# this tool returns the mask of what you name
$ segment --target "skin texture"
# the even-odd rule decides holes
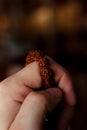
[[[13,75],[4,80],[0,83],[0,130],[42,130],[43,128],[43,124],[47,114],[49,112],[51,113],[58,105],[61,101],[63,95],[64,97],[64,101],[65,105],[61,108],[61,113],[58,121],[57,122],[56,129],[59,130],[65,130],[68,124],[71,119],[72,118],[74,105],[76,104],[76,100],[74,92],[72,83],[70,77],[67,73],[64,68],[63,68],[49,57],[45,57],[48,58],[50,62],[50,66],[53,71],[55,75],[54,76],[56,83],[57,81],[58,88],[50,88],[43,90],[39,91],[35,91],[40,88],[42,84],[42,80],[40,74],[39,66],[38,66],[37,62],[33,62],[25,67],[21,70]]]

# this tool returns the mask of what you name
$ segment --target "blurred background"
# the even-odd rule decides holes
[[[75,89],[77,96],[77,105],[76,114],[72,124],[72,130],[87,130],[87,75],[87,61],[86,63],[87,55],[87,4],[86,0],[0,0],[0,81],[19,70],[24,66],[25,62],[25,58],[28,52],[29,51],[33,49],[40,49],[44,51],[45,53],[53,58],[60,64],[66,68],[71,74],[75,85]]]

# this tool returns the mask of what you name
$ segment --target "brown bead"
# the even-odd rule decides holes
[[[43,85],[47,88],[49,87],[53,87],[54,81],[53,77],[53,73],[51,69],[50,68],[49,60],[46,58],[45,58],[43,53],[39,50],[33,50],[29,52],[26,58],[26,64],[24,65],[27,65],[34,61],[37,61],[40,69],[40,73],[42,80]]]

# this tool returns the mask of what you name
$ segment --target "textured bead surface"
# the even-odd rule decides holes
[[[49,61],[46,57],[45,59],[43,52],[39,50],[33,50],[29,52],[26,58],[26,65],[30,64],[30,63],[35,61],[38,62],[39,67],[40,71],[40,73],[42,80],[43,85],[47,88],[49,87],[53,87],[54,83],[53,74],[52,69],[51,71]]]

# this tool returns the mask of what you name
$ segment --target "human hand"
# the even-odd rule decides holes
[[[50,88],[47,90],[39,92],[32,92],[32,91],[41,87],[41,80],[38,66],[36,62],[33,62],[17,73],[1,82],[0,93],[0,130],[9,130],[30,129],[34,130],[39,129],[40,129],[42,120],[45,118],[46,112],[52,111],[58,104],[61,98],[61,91],[57,88]],[[74,95],[72,87],[70,87],[69,92],[71,92],[71,101],[67,100],[69,98],[66,98],[66,101],[68,101],[69,105],[74,105],[75,102]],[[60,72],[61,72],[61,68],[63,73],[64,72],[63,69],[54,62],[50,59],[51,63],[51,66],[55,73],[55,69],[57,68],[58,69],[59,67]],[[56,79],[59,79],[61,73],[57,74],[59,75],[55,74],[55,81],[57,76],[58,78]],[[40,117],[39,120],[39,122],[36,117]],[[35,102],[31,102],[32,99]],[[33,109],[30,109],[32,107],[33,105],[33,108]],[[41,105],[41,106],[38,107],[38,105]],[[61,77],[60,80],[61,81],[62,81]],[[55,101],[54,103],[54,99],[56,99]],[[35,105],[37,104],[38,104],[37,106]],[[67,84],[69,83],[68,81]],[[42,104],[43,101],[43,106]],[[41,118],[40,116],[41,113]],[[33,75],[34,73],[34,77]],[[67,97],[66,95],[65,97]],[[29,118],[28,116],[29,114]],[[37,124],[37,120],[38,122]],[[64,89],[63,90],[64,92]]]
[[[49,59],[50,63],[50,67],[53,71],[55,75],[54,76],[55,80],[57,83],[58,88],[60,88],[62,90],[63,94],[63,99],[58,107],[57,113],[54,112],[53,114],[57,114],[53,116],[55,116],[59,115],[58,116],[58,118],[56,117],[56,129],[59,130],[67,130],[69,128],[70,122],[71,121],[73,117],[75,112],[76,98],[75,94],[74,89],[73,83],[70,75],[66,70],[52,59],[50,57],[46,56]]]

